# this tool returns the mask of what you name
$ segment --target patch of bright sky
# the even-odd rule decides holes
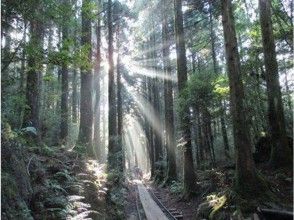
[[[121,3],[124,3],[131,9],[134,7],[135,1],[136,0],[120,0]]]

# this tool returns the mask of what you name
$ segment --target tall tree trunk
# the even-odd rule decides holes
[[[109,111],[108,120],[109,125],[108,130],[109,135],[108,154],[108,160],[109,168],[112,169],[118,168],[123,165],[121,163],[120,165],[122,155],[118,155],[122,153],[123,152],[119,152],[120,150],[117,144],[117,122],[116,99],[115,88],[114,75],[114,71],[113,48],[113,32],[112,9],[112,0],[108,0],[108,7],[107,11],[108,23],[108,62],[109,66],[108,75],[108,89]]]
[[[88,67],[82,66],[81,71],[81,82],[80,95],[81,93],[80,100],[80,119],[79,142],[86,146],[87,154],[92,157],[94,156],[92,145],[92,127],[93,123],[92,90],[92,81],[93,77],[91,69]],[[92,57],[91,44],[91,21],[87,12],[86,8],[88,8],[91,3],[91,0],[83,0],[82,7],[82,29],[81,46],[87,48],[88,48],[87,53],[87,61],[90,62]]]
[[[102,160],[100,161],[105,162],[106,158],[106,147],[108,143],[107,144],[107,139],[106,137],[108,132],[107,129],[106,125],[107,125],[106,109],[106,105],[103,105],[102,118],[103,125],[102,128],[102,138],[101,142],[102,144],[100,150]],[[103,101],[105,104],[107,96],[106,98],[104,95],[103,100]],[[106,80],[104,80],[103,84],[106,85]]]
[[[72,76],[72,122],[76,124],[77,122],[78,124],[78,69],[76,65],[74,64],[73,63]],[[79,41],[77,37],[75,38],[74,39],[74,51],[76,51],[79,45]],[[74,36],[77,36],[77,28],[75,28],[74,32]]]
[[[60,94],[61,88],[61,81],[62,71],[62,67],[61,69],[58,65],[57,70],[58,68],[57,73],[57,83],[54,87],[54,91],[55,90],[54,92],[57,94]],[[61,99],[60,101],[61,95],[59,98],[59,95],[56,99],[55,107],[54,110],[56,115],[58,115],[60,112],[60,103]]]
[[[190,119],[190,113],[189,106],[185,106],[183,114],[181,117],[181,124],[183,139],[184,145],[183,143],[184,159],[184,189],[186,196],[190,196],[191,193],[195,191],[196,187],[196,176],[194,171],[192,149],[191,142]],[[181,96],[185,87],[187,80],[187,67],[186,54],[184,34],[183,24],[182,5],[182,0],[174,0],[175,16],[175,31],[176,43],[177,61],[177,65],[178,87],[180,96]]]
[[[155,131],[153,121],[148,120],[148,137],[147,135],[149,153],[150,163],[151,178],[154,178],[155,176],[155,147],[156,147],[154,143]],[[148,110],[151,112],[154,112],[153,105],[154,102],[153,101],[154,95],[153,97],[154,88],[153,90],[154,81],[155,80],[150,77],[147,77],[147,94],[148,98],[149,108]],[[146,68],[150,68],[151,65],[152,67],[152,41],[149,39],[148,43],[147,41],[146,52],[147,50],[146,57],[146,63],[145,61]]]
[[[62,64],[62,68],[61,70],[62,74],[61,85],[61,114],[60,135],[60,139],[62,143],[66,143],[67,142],[68,134],[68,119],[69,115],[68,108],[69,85],[68,78],[68,61],[64,60]],[[62,50],[67,53],[69,53],[69,49],[67,43],[69,31],[68,28],[68,23],[66,22],[67,16],[69,14],[65,13],[67,14],[63,15],[64,23],[62,29]],[[71,6],[70,5],[68,0],[64,1],[64,5],[67,9]]]
[[[266,77],[268,100],[268,112],[271,141],[272,143],[272,151],[270,161],[273,166],[278,168],[287,165],[291,166],[292,163],[290,150],[288,146],[285,123],[281,93],[279,79],[278,68],[278,64],[276,58],[275,44],[274,40],[272,23],[271,18],[271,4],[269,0],[259,0],[260,18],[261,27],[262,33],[264,56],[265,65],[266,71]]]
[[[215,167],[215,156],[213,142],[213,137],[211,125],[212,123],[211,116],[208,109],[206,108],[204,108],[203,111],[203,115],[205,136],[206,141],[208,149],[209,149],[209,153],[211,161],[212,168],[213,167]]]
[[[20,72],[20,85],[19,87],[20,91],[23,91],[25,86],[24,83],[25,85],[25,74],[26,74],[25,70],[26,64],[25,60],[26,56],[26,52],[25,48],[23,48],[22,53],[21,67]],[[27,23],[28,22],[24,21],[24,28],[22,41],[25,45],[26,42],[27,36]]]
[[[41,90],[40,86],[40,82],[42,71],[43,42],[44,38],[44,26],[40,20],[35,19],[30,21],[30,46],[35,48],[35,53],[28,53],[28,64],[27,81],[26,96],[27,104],[29,107],[25,115],[25,121],[27,126],[32,126],[36,128],[37,132],[37,140],[41,142],[40,121],[40,95]],[[40,3],[36,6],[36,10],[41,11],[41,5]]]
[[[9,81],[9,70],[8,68],[11,63],[11,27],[10,27],[12,20],[11,16],[9,15],[10,11],[10,10],[4,14],[5,22],[1,22],[1,24],[5,23],[7,25],[3,25],[1,29],[2,40],[6,39],[5,40],[5,44],[4,47],[1,51],[1,88],[2,98],[2,102],[5,100],[6,96],[6,89],[9,84],[8,79]]]
[[[100,66],[101,60],[101,19],[99,14],[98,18],[96,30],[96,37],[97,35],[96,41],[97,45],[96,46],[96,54],[94,80],[95,97],[94,116],[94,151],[98,160],[102,161],[101,143],[100,132],[100,80],[101,70]],[[98,4],[98,8],[102,7],[101,6],[101,1],[99,0]]]
[[[209,3],[209,8],[210,6],[209,13],[210,33],[211,43],[211,47],[213,63],[214,74],[217,75],[218,75],[218,63],[216,58],[215,45],[215,36],[213,26],[213,22],[212,5],[212,1],[210,0]],[[221,101],[221,99],[218,103],[221,113],[220,118],[221,116],[221,128],[223,139],[225,155],[226,158],[229,158],[229,146],[228,139],[225,122],[224,115],[225,111]]]
[[[25,48],[23,48],[22,53],[21,69],[20,72],[20,83],[19,90],[23,95],[25,92],[25,85],[26,67],[26,59],[25,61],[27,54]],[[22,128],[23,124],[25,109],[24,105],[23,107],[22,105],[19,110],[20,111],[19,128]],[[26,43],[27,35],[27,21],[24,21],[24,25],[23,38],[22,40],[24,44]]]
[[[154,131],[152,127],[152,123],[153,122],[149,121],[148,144],[150,151],[150,155],[151,177],[153,178],[155,174],[155,165],[154,148],[154,140],[153,142],[154,136]],[[148,87],[147,85],[148,93],[148,101],[150,104],[151,107],[152,105],[152,79],[149,77],[147,80]],[[150,111],[152,111],[151,108]]]
[[[151,57],[152,63],[152,72],[153,70],[155,77],[151,80],[153,80],[152,88],[153,92],[153,106],[155,115],[159,120],[160,118],[160,111],[159,94],[159,90],[158,88],[159,84],[159,80],[157,76],[157,65],[156,61],[157,57],[156,50],[156,38],[154,33],[151,37],[152,47]],[[157,162],[161,160],[162,156],[162,144],[160,131],[162,130],[160,128],[158,132],[155,128],[154,136],[155,162]],[[155,127],[157,125],[154,125],[154,129]],[[157,123],[156,120],[155,123]]]
[[[164,95],[165,117],[165,130],[166,140],[167,162],[167,174],[166,181],[171,182],[177,179],[176,165],[175,142],[174,132],[173,101],[173,92],[172,83],[171,79],[167,79],[172,77],[170,59],[170,46],[168,42],[168,19],[166,11],[167,4],[166,0],[163,0],[163,7],[162,12],[163,10],[162,31],[162,45],[163,43],[162,52],[163,56],[164,72],[166,76],[164,80]]]
[[[120,56],[119,51],[120,53],[120,38],[119,40],[120,34],[120,27],[118,23],[117,28],[117,49],[118,53],[117,58],[117,135],[118,143],[117,141],[118,147],[122,149],[122,135],[123,123],[122,104],[122,93],[121,74]],[[123,152],[122,153],[122,161],[124,161]],[[121,171],[123,171],[123,166],[121,166]]]
[[[244,107],[244,98],[245,100],[243,85],[241,77],[240,64],[234,21],[232,9],[231,0],[222,0],[222,19],[224,35],[226,56],[228,71],[230,90],[231,109],[233,124],[233,132],[236,151],[236,187],[239,192],[247,196],[251,195],[252,196],[260,190],[259,184],[252,155],[248,126],[247,128],[248,122],[246,119],[246,110]]]
[[[77,123],[78,121],[78,93],[77,89],[78,83],[78,71],[75,65],[73,66],[73,70],[72,87],[72,121],[73,123]]]
[[[226,158],[229,159],[230,159],[230,155],[229,150],[230,152],[229,145],[227,131],[226,127],[225,118],[225,111],[223,106],[221,102],[221,104],[222,106],[220,119],[221,123],[221,128],[223,140],[224,146],[224,153]]]
[[[287,101],[288,109],[291,110],[292,108],[292,103],[291,92],[289,87],[289,83],[287,69],[286,64],[284,61],[284,65],[285,71],[284,69],[285,81],[285,85],[287,97]]]
[[[194,122],[195,129],[194,142],[196,146],[196,150],[197,162],[198,168],[200,168],[201,162],[202,161],[203,161],[202,145],[201,134],[201,123],[199,110],[197,106],[193,106],[193,110]]]

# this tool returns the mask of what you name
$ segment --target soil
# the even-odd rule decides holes
[[[200,198],[199,197],[195,197],[193,198],[189,201],[183,199],[178,195],[171,193],[170,189],[168,188],[164,188],[155,186],[152,182],[146,182],[146,184],[149,188],[150,189],[161,198],[160,201],[167,209],[175,209],[180,212],[183,216],[183,220],[194,220],[197,212],[197,208],[200,202]]]

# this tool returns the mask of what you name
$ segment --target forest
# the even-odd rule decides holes
[[[47,0],[1,0],[1,220],[45,220],[58,219],[75,220],[92,219],[96,220],[137,219],[157,220],[173,219],[196,220],[293,220],[293,101],[294,81],[293,60],[293,0]]]

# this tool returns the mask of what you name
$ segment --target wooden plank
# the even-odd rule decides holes
[[[141,202],[144,209],[147,220],[169,220],[153,199],[147,190],[146,187],[143,186],[143,184],[138,182],[138,189]]]

